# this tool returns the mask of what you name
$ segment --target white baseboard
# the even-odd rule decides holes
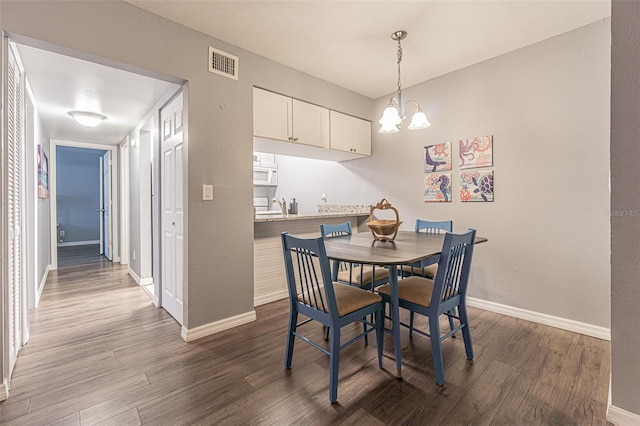
[[[211,323],[196,327],[192,329],[187,329],[183,327],[181,332],[181,336],[187,343],[198,339],[224,331],[238,326],[252,322],[256,320],[256,313],[253,309],[252,311]]]
[[[44,272],[43,277],[36,292],[35,304],[35,308],[39,307],[39,302],[47,280],[49,271],[51,270],[51,265],[47,265]]]
[[[283,289],[285,290],[281,290],[264,294],[258,296],[254,296],[254,307],[262,305],[287,298],[288,296],[288,289]]]
[[[611,333],[610,329],[559,317],[549,315],[514,307],[509,306],[474,298],[467,297],[467,301],[468,305],[474,307],[498,313],[523,319],[534,322],[570,331],[601,339],[611,341]]]
[[[128,268],[128,272],[129,274],[134,280],[137,284],[142,286],[155,283],[154,282],[152,277],[142,278],[138,276],[136,272],[130,268]]]
[[[625,426],[640,426],[640,415],[632,413],[612,405],[609,405],[607,408],[606,420],[616,425]]]
[[[87,245],[95,245],[100,244],[100,240],[91,240],[87,241],[80,241],[68,242],[58,243],[58,247],[78,246]]]
[[[4,401],[7,400],[8,396],[8,386],[6,382],[6,380],[5,379],[1,385],[0,383],[0,401]]]

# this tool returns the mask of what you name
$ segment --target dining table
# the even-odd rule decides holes
[[[430,233],[410,231],[399,231],[393,241],[383,241],[375,240],[370,232],[360,232],[349,235],[325,239],[325,249],[329,259],[342,262],[371,265],[385,267],[389,270],[390,298],[390,311],[391,315],[397,378],[402,379],[401,341],[398,293],[398,267],[404,265],[413,265],[421,268],[438,262],[446,233]],[[476,236],[475,244],[486,242],[488,238]]]

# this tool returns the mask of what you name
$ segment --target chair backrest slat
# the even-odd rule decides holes
[[[441,233],[441,231],[452,232],[452,221],[431,221],[416,219],[415,232],[423,230],[428,233],[432,233],[437,234]]]
[[[346,222],[336,225],[320,224],[320,231],[323,238],[331,238],[336,237],[347,236],[352,235],[352,230],[350,222],[346,221]],[[353,280],[352,279],[352,265],[346,262],[338,262],[338,271],[345,271],[349,270],[350,274],[349,281]]]
[[[333,225],[321,224],[320,228],[322,237],[337,237],[341,236],[352,235],[351,223],[347,221],[341,224]]]
[[[330,314],[337,313],[337,309],[329,267],[329,263],[324,246],[323,238],[304,239],[293,236],[285,232],[282,236],[282,243],[290,302],[295,303],[301,302],[313,308]]]
[[[438,265],[438,271],[435,278],[434,287],[430,306],[434,307],[447,300],[458,295],[465,298],[468,283],[476,231],[472,229],[462,234],[456,234],[446,233],[442,251]]]

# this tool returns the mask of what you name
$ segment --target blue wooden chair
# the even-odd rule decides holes
[[[334,261],[332,264],[332,277],[334,281],[372,290],[376,287],[383,284],[388,283],[388,270],[382,267]],[[351,223],[347,221],[341,224],[333,225],[321,224],[320,229],[322,237],[329,238],[352,235]]]
[[[334,285],[330,273],[329,263],[322,238],[301,239],[283,232],[282,243],[290,305],[290,313],[286,349],[285,368],[291,368],[295,337],[304,340],[330,357],[329,400],[334,403],[337,399],[337,392],[340,350],[346,347],[375,330],[377,339],[378,357],[378,366],[382,367],[383,312],[381,298],[378,294],[349,285]],[[328,350],[304,336],[298,331],[299,327],[314,320],[331,329],[331,337]],[[371,328],[366,328],[362,333],[341,345],[341,328],[356,321],[367,323]],[[366,317],[371,314],[375,315],[375,323],[367,322]],[[298,323],[298,314],[302,314],[307,318]]]
[[[415,228],[415,232],[419,232],[423,231],[427,233],[435,234],[439,234],[442,232],[452,232],[452,221],[429,221],[418,219],[416,219]],[[416,275],[433,279],[437,272],[437,263],[423,267],[420,267],[420,264],[408,265],[403,265],[399,271],[402,276]]]
[[[429,321],[429,333],[415,328],[417,333],[430,337],[435,368],[436,382],[440,385],[445,384],[441,342],[459,330],[462,331],[467,358],[473,360],[473,351],[466,307],[466,297],[474,245],[476,230],[470,230],[462,234],[446,233],[436,275],[433,281],[423,277],[413,276],[398,281],[399,306],[413,312],[427,316]],[[441,336],[440,327],[440,315],[445,315],[452,319],[458,320],[459,325]],[[390,289],[389,285],[378,287],[378,293],[383,297],[383,304],[390,303]],[[457,307],[458,316],[453,315]],[[409,325],[402,323],[403,327]]]

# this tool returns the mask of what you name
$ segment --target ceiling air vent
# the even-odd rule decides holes
[[[237,80],[238,78],[238,57],[219,50],[209,46],[209,71],[229,78]]]

